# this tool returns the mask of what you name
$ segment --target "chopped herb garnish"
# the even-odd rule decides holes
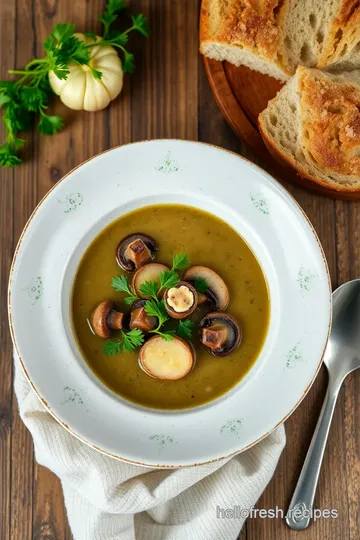
[[[184,253],[174,254],[173,260],[173,264],[171,270],[167,270],[160,274],[160,288],[158,292],[164,289],[173,287],[177,285],[180,281],[180,279],[177,272],[183,270],[189,263],[187,255]]]
[[[208,289],[208,285],[207,280],[201,277],[197,277],[194,281],[194,287],[198,293],[206,293]]]
[[[190,339],[194,322],[186,320],[179,321],[178,330],[163,330],[162,327],[170,318],[167,313],[164,300],[158,298],[162,290],[176,286],[181,281],[177,272],[181,270],[189,264],[187,254],[181,253],[173,256],[173,264],[172,268],[161,273],[159,277],[160,284],[154,281],[145,281],[139,288],[141,294],[145,297],[151,298],[145,303],[145,312],[150,316],[158,318],[158,327],[148,333],[159,335],[167,341],[171,341],[176,334],[185,339]],[[122,332],[122,337],[118,340],[108,340],[104,346],[104,350],[105,354],[118,354],[121,350],[129,351],[136,347],[136,335],[132,334],[133,330],[127,333]],[[128,304],[133,304],[138,298],[132,289],[126,276],[114,276],[111,281],[111,286],[118,292],[128,293],[124,300]],[[139,331],[142,340],[140,344],[143,342],[143,333]],[[207,289],[206,281],[204,281]]]
[[[178,253],[180,254],[175,254],[173,258],[173,263],[172,270],[177,271],[183,270],[189,263],[187,254],[183,253]]]
[[[122,275],[123,276],[116,276],[112,278],[111,282],[111,286],[118,292],[124,292],[130,295],[124,298],[124,302],[129,305],[136,301],[138,298],[134,293],[131,288],[129,284],[128,279],[126,276]]]
[[[180,320],[178,326],[177,331],[177,335],[182,338],[188,340],[190,340],[192,336],[192,330],[194,326],[194,322],[190,320]]]
[[[109,340],[105,342],[103,346],[103,350],[104,354],[109,356],[118,354],[121,352],[131,352],[135,349],[143,344],[144,340],[144,335],[142,331],[138,329],[133,329],[127,332],[121,331],[121,337],[118,339]]]
[[[169,317],[166,311],[165,304],[163,300],[149,300],[145,305],[145,311],[149,316],[153,316],[158,318],[158,327],[152,332],[157,332],[161,327],[169,318]]]
[[[158,291],[158,283],[153,281],[145,281],[139,288],[140,292],[145,296],[153,298],[156,302],[157,299]]]
[[[120,340],[107,340],[103,345],[103,353],[107,356],[111,356],[116,355],[120,353],[122,349],[122,341]]]
[[[167,270],[160,274],[160,291],[163,289],[170,288],[176,286],[180,281],[180,279],[177,273],[173,270]]]
[[[152,333],[155,333],[160,336],[166,341],[172,341],[174,338],[176,334],[175,330],[170,330],[163,332],[154,330]]]

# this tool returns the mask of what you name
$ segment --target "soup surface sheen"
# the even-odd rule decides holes
[[[268,327],[270,305],[266,282],[259,263],[247,244],[234,229],[215,216],[193,207],[171,204],[144,207],[127,214],[112,223],[96,237],[83,256],[75,277],[72,296],[72,317],[74,333],[80,349],[86,362],[101,381],[121,397],[143,406],[162,409],[182,409],[197,406],[216,399],[236,385],[244,376],[255,362],[264,342]],[[125,273],[118,267],[115,258],[115,251],[120,239],[135,231],[150,235],[157,241],[159,249],[154,260],[170,266],[174,253],[184,253],[188,254],[190,266],[201,265],[210,267],[224,279],[230,291],[230,304],[226,311],[235,317],[242,328],[243,336],[240,346],[227,357],[217,358],[200,346],[200,339],[195,325],[192,339],[196,352],[196,362],[192,371],[185,378],[175,381],[163,381],[150,378],[138,365],[138,351],[108,357],[102,353],[103,340],[92,334],[88,322],[89,315],[101,301],[112,298],[123,311],[128,309],[122,301],[124,294],[117,293],[111,286],[111,277]]]

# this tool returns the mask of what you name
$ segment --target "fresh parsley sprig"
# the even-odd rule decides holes
[[[181,281],[177,272],[183,270],[189,263],[186,253],[174,254],[172,268],[161,273],[159,277],[159,283],[155,281],[145,281],[139,288],[141,294],[145,297],[149,298],[145,305],[145,310],[148,315],[158,319],[158,325],[156,329],[150,331],[149,333],[157,334],[167,341],[171,341],[176,334],[186,336],[185,339],[190,339],[193,325],[192,321],[180,321],[178,331],[172,330],[163,330],[162,327],[170,318],[166,311],[164,300],[158,298],[164,289],[176,286]],[[111,286],[118,292],[123,292],[128,294],[124,299],[125,303],[130,304],[134,303],[138,298],[132,289],[126,276],[114,276],[111,281]],[[112,345],[107,346],[112,347]]]
[[[188,267],[189,262],[187,254],[184,253],[174,254],[173,260],[172,271],[179,271],[183,270],[187,265]]]
[[[110,0],[104,13],[104,14],[100,19],[104,26],[104,34],[103,38],[95,43],[87,45],[87,47],[99,46],[112,46],[120,49],[124,56],[123,65],[123,71],[132,73],[135,67],[133,54],[128,52],[125,47],[128,41],[128,37],[129,33],[136,31],[146,37],[149,35],[147,20],[144,15],[140,14],[131,17],[132,21],[132,26],[123,32],[118,32],[111,29],[111,25],[116,19],[116,13],[123,10],[126,6],[126,3],[122,0]]]
[[[145,305],[145,310],[148,315],[156,317],[158,320],[158,327],[148,333],[159,334],[164,340],[168,341],[172,341],[176,333],[175,330],[161,330],[162,326],[169,320],[169,316],[168,316],[165,308],[165,304],[163,300],[154,299],[148,301]]]
[[[193,321],[189,320],[185,319],[187,320],[180,320],[178,325],[177,332],[176,332],[178,336],[186,340],[190,340],[192,336],[192,330],[194,326],[195,323]]]
[[[169,320],[169,316],[167,314],[164,301],[162,300],[154,299],[146,302],[145,306],[145,310],[148,315],[156,317],[158,320],[158,327],[151,332],[157,333],[164,323]]]
[[[104,10],[103,15],[99,18],[102,23],[104,27],[103,39],[107,38],[109,34],[111,25],[115,22],[119,13],[127,8],[126,0],[109,0]]]
[[[201,277],[197,277],[194,281],[194,287],[198,293],[206,293],[208,289],[208,285],[207,280]]]
[[[129,284],[128,279],[126,276],[122,275],[123,276],[116,276],[112,278],[111,282],[111,286],[118,292],[124,292],[128,294],[128,296],[124,298],[124,302],[129,305],[135,302],[138,298],[131,288]]]
[[[85,65],[89,67],[94,78],[101,79],[102,73],[91,65],[90,48],[96,46],[113,46],[120,50],[124,56],[123,65],[123,72],[132,72],[134,68],[134,56],[125,49],[130,32],[136,31],[144,36],[148,36],[148,28],[146,18],[141,14],[132,16],[132,25],[126,30],[122,32],[114,30],[112,26],[121,11],[127,7],[125,0],[109,0],[100,19],[104,26],[104,34],[100,39],[92,32],[84,33],[94,41],[87,45],[75,35],[75,25],[66,23],[57,23],[44,42],[45,57],[33,59],[21,70],[13,69],[8,72],[18,78],[13,81],[0,81],[0,109],[4,110],[3,121],[7,135],[4,143],[0,145],[0,166],[7,167],[13,167],[22,163],[22,159],[18,155],[19,150],[23,147],[25,141],[19,134],[30,130],[34,119],[38,119],[37,128],[38,132],[45,135],[54,135],[63,128],[63,121],[60,116],[47,114],[48,102],[52,92],[47,75],[51,70],[60,80],[66,80],[70,72],[69,64]]]
[[[177,272],[182,270],[189,264],[188,257],[185,253],[174,254],[172,268],[163,272],[160,276],[160,286],[159,293],[163,290],[169,288],[174,287],[181,281]]]
[[[114,339],[106,341],[103,346],[103,350],[104,354],[108,356],[112,355],[116,355],[122,352],[131,352],[135,349],[143,344],[144,340],[144,335],[142,331],[138,329],[133,329],[127,332],[121,330],[121,335],[119,339]]]
[[[144,283],[140,285],[139,289],[142,295],[143,293],[144,297],[149,297],[156,301],[158,300],[158,295],[159,287],[157,282],[153,281],[145,281]]]
[[[177,273],[173,270],[165,270],[160,276],[160,287],[159,292],[160,292],[165,289],[169,288],[174,287],[180,282],[180,279]]]

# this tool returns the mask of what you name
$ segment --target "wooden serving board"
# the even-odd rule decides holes
[[[270,168],[274,175],[281,180],[288,181],[316,193],[335,198],[354,200],[360,200],[360,192],[339,192],[330,188],[326,188],[311,181],[300,177],[293,168],[280,165],[268,152],[257,127],[257,118],[260,112],[265,109],[269,100],[273,98],[281,87],[282,83],[268,76],[259,73],[244,66],[237,67],[227,62],[221,62],[204,57],[206,73],[218,105],[225,118],[237,136],[250,146],[263,162]]]

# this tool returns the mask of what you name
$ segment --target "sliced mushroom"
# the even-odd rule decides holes
[[[142,299],[134,303],[131,310],[130,315],[130,320],[129,325],[130,329],[136,328],[144,332],[148,332],[156,328],[158,324],[158,321],[156,317],[150,316],[145,311],[146,300]]]
[[[223,279],[215,272],[210,268],[203,266],[194,266],[185,271],[182,279],[190,283],[194,286],[196,279],[200,278],[206,281],[208,287],[205,292],[199,294],[199,304],[203,303],[208,300],[214,310],[225,310],[229,303],[229,291]]]
[[[191,345],[181,338],[175,336],[173,340],[169,341],[164,340],[161,336],[155,336],[145,342],[140,351],[139,362],[144,371],[151,377],[164,380],[177,380],[186,376],[192,368],[195,360],[195,356],[194,351]]]
[[[104,339],[110,338],[113,330],[120,330],[122,327],[124,314],[114,309],[114,303],[110,300],[105,300],[98,305],[94,311],[91,317],[90,323],[93,330],[95,334]]]
[[[179,284],[166,290],[164,294],[164,298],[166,310],[169,316],[175,319],[183,319],[191,315],[195,310],[198,304],[198,298],[196,290],[189,282],[181,281]]]
[[[218,311],[207,314],[200,322],[199,327],[201,331],[201,340],[202,344],[210,349],[212,354],[219,357],[226,356],[231,353],[234,349],[238,347],[241,341],[242,333],[241,328],[233,317],[226,313]]]
[[[147,281],[151,281],[159,283],[159,275],[170,268],[162,264],[158,263],[150,263],[143,266],[136,271],[133,277],[132,282],[132,288],[137,295],[141,298],[149,298],[142,294],[139,287]]]
[[[152,237],[141,233],[136,233],[128,236],[121,240],[121,241],[118,245],[116,252],[116,260],[120,267],[127,271],[131,272],[145,264],[154,258],[154,254],[158,249],[156,242]]]

